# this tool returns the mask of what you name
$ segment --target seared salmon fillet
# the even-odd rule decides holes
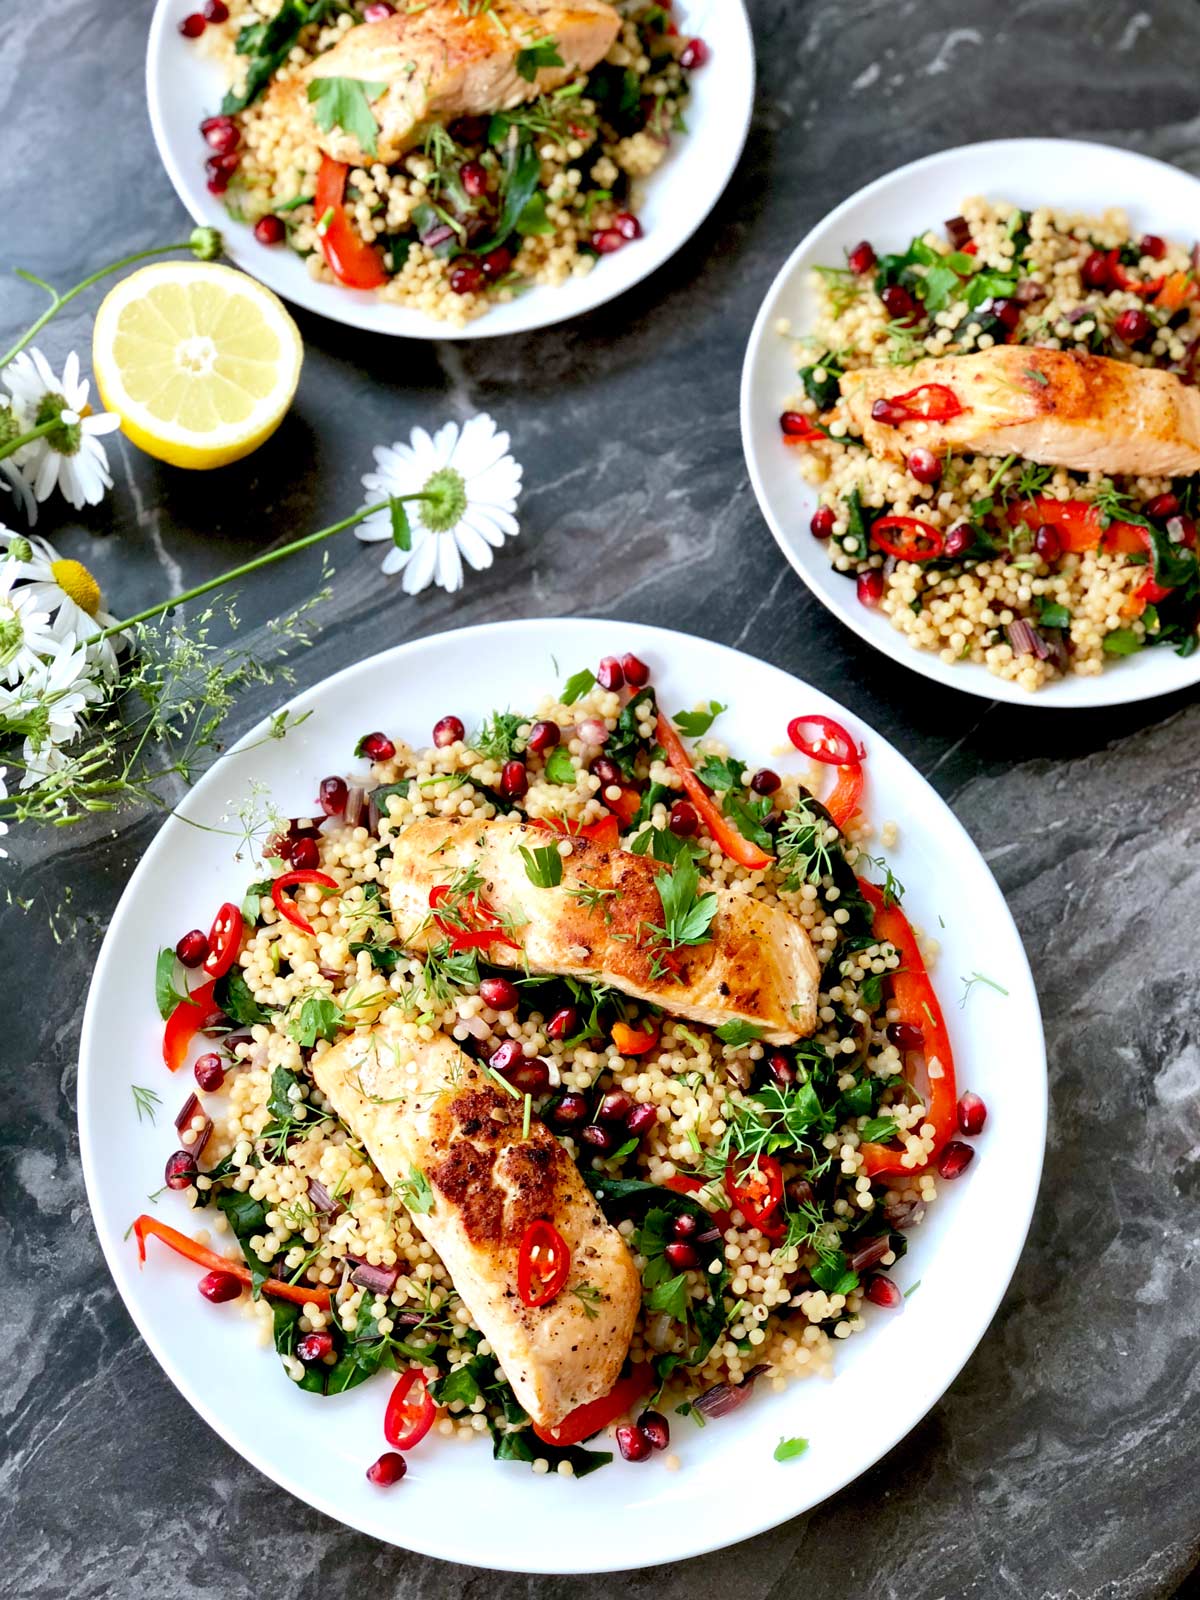
[[[841,377],[842,409],[859,429],[874,456],[899,461],[918,443],[936,451],[969,451],[998,457],[1013,453],[1036,463],[1117,475],[1184,476],[1200,471],[1200,393],[1170,373],[1091,355],[1007,344],[974,354],[925,359],[905,368],[875,367],[849,371]],[[934,383],[951,389],[964,410],[944,422],[913,421],[894,426],[871,420],[872,405]]]
[[[371,110],[378,124],[377,153],[365,151],[356,136],[337,125],[323,132],[312,122],[320,148],[334,160],[364,167],[377,160],[389,165],[422,140],[428,124],[513,108],[559,86],[602,60],[620,32],[620,15],[604,0],[494,0],[486,7],[453,0],[430,0],[421,8],[350,28],[341,40],[297,76],[275,82],[267,98],[270,109],[289,118],[312,116],[307,94],[309,82],[323,78],[344,78],[385,87],[371,99]],[[551,42],[562,65],[538,65],[520,53],[542,43],[548,56]]]
[[[421,949],[444,936],[432,919],[430,893],[469,873],[480,880],[477,892],[504,922],[514,945],[497,940],[488,949],[487,961],[543,974],[567,975],[603,982],[675,1015],[713,1026],[737,1019],[761,1028],[768,1043],[790,1043],[814,1031],[820,970],[805,929],[788,911],[731,889],[722,890],[706,941],[665,949],[650,930],[662,926],[664,915],[656,879],[667,867],[627,851],[608,851],[595,840],[573,837],[559,886],[541,889],[531,881],[521,852],[559,843],[558,835],[518,822],[426,818],[408,825],[394,841],[389,890],[398,937],[410,948]]]
[[[523,1135],[523,1102],[498,1089],[480,1067],[443,1034],[428,1042],[410,1040],[386,1022],[354,1034],[311,1061],[312,1076],[338,1115],[365,1146],[381,1175],[394,1187],[411,1180],[414,1169],[423,1174],[433,1195],[429,1211],[412,1213],[412,1221],[441,1257],[459,1294],[490,1344],[517,1398],[536,1424],[554,1427],[578,1406],[607,1394],[618,1376],[628,1349],[641,1298],[641,1278],[621,1235],[607,1222],[563,1146],[535,1117]],[[553,1224],[571,1251],[570,1272],[564,1288],[545,1306],[530,1309],[518,1294],[518,1258],[526,1229],[540,1218]]]

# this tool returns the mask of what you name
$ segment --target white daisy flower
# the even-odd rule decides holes
[[[8,799],[8,792],[6,783],[7,775],[7,768],[0,767],[0,801]],[[0,839],[9,832],[9,824],[0,817]],[[0,845],[0,859],[7,858],[8,852]]]
[[[0,567],[0,682],[15,683],[39,667],[41,657],[54,655],[60,646],[51,629],[49,613],[39,609],[25,586],[14,588],[17,577],[17,562],[6,559]]]
[[[371,501],[424,494],[430,497],[408,501],[410,549],[403,549],[395,540],[390,511],[377,512],[355,528],[358,539],[393,542],[381,565],[385,575],[403,571],[403,590],[415,594],[434,581],[450,593],[463,587],[463,560],[476,571],[488,568],[505,539],[515,537],[520,529],[514,514],[522,481],[522,469],[508,453],[509,434],[498,431],[492,417],[481,413],[461,426],[449,421],[432,437],[420,427],[413,430],[410,443],[375,448],[377,470],[361,479]]]
[[[108,413],[93,414],[88,404],[89,382],[81,378],[78,354],[70,353],[59,380],[39,350],[22,351],[0,375],[11,393],[14,411],[27,430],[59,419],[48,433],[24,446],[13,458],[38,502],[46,500],[57,486],[74,509],[100,502],[113,481],[100,437],[119,428],[119,417]]]
[[[117,649],[125,640],[121,634],[104,640],[98,637],[118,619],[102,609],[102,595],[96,579],[82,563],[62,556],[43,537],[19,535],[0,525],[0,551],[16,562],[23,589],[49,610],[55,638],[68,647],[86,643],[90,655],[107,677],[115,677],[118,669]]]
[[[22,474],[17,459],[21,452],[0,460],[0,487],[6,487],[15,495],[31,525],[37,521],[37,503],[30,486]],[[27,430],[22,424],[21,418],[5,396],[0,395],[0,444],[9,444]]]

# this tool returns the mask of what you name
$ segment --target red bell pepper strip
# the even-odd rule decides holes
[[[1162,289],[1165,281],[1163,275],[1151,280],[1143,280],[1132,276],[1121,261],[1119,248],[1115,248],[1107,253],[1109,278],[1115,287],[1140,294],[1148,298],[1154,298]]]
[[[1155,299],[1156,308],[1171,314],[1175,313],[1197,294],[1197,286],[1192,272],[1176,271],[1159,280],[1159,287]]]
[[[486,900],[474,893],[467,894],[455,903],[447,915],[439,915],[437,910],[451,900],[453,892],[450,885],[437,885],[429,893],[429,904],[434,913],[433,922],[447,938],[454,952],[472,949],[486,950],[496,943],[506,944],[514,949],[520,949],[520,943],[505,932],[499,916]]]
[[[533,1430],[536,1436],[549,1444],[564,1447],[582,1443],[615,1420],[633,1409],[641,1399],[656,1387],[655,1378],[648,1364],[642,1363],[633,1368],[629,1375],[619,1379],[607,1395],[578,1407],[554,1427],[543,1428],[535,1424]]]
[[[1146,530],[1138,525],[1118,520],[1111,521],[1105,527],[1100,511],[1093,503],[1076,500],[1060,501],[1048,496],[1035,496],[1028,500],[1012,502],[1007,512],[1010,522],[1020,522],[1032,528],[1046,524],[1057,532],[1063,552],[1078,553],[1102,547],[1106,552],[1125,554],[1140,552],[1144,547]]]
[[[865,778],[864,767],[859,762],[839,767],[836,785],[823,805],[838,828],[843,830],[860,807]]]
[[[620,786],[620,795],[615,799],[610,799],[602,793],[601,798],[619,820],[623,828],[629,828],[641,806],[642,798],[638,791],[628,786]]]
[[[176,1071],[183,1065],[190,1042],[215,1009],[214,993],[215,979],[199,986],[174,1007],[165,1025],[162,1046],[164,1062],[171,1071]]]
[[[384,1419],[384,1433],[389,1444],[396,1450],[411,1449],[422,1440],[429,1431],[435,1418],[436,1408],[427,1388],[423,1370],[413,1367],[400,1377],[389,1398]]]
[[[326,156],[322,160],[314,193],[314,208],[322,251],[335,277],[346,286],[361,289],[376,289],[389,282],[379,252],[362,238],[349,219],[343,201],[349,167]]]
[[[146,1258],[146,1235],[154,1235],[182,1256],[207,1269],[231,1275],[248,1285],[252,1283],[252,1274],[246,1264],[230,1260],[199,1244],[182,1233],[147,1214],[141,1214],[134,1222],[133,1229],[137,1242],[139,1261],[144,1265]],[[262,1293],[301,1304],[312,1303],[327,1309],[330,1302],[330,1290],[316,1286],[291,1284],[269,1276],[261,1285]]]
[[[910,421],[946,422],[964,413],[966,409],[951,388],[943,384],[932,383],[922,385],[899,395],[879,399],[872,405],[871,419],[888,426],[897,426]]]
[[[231,967],[238,954],[243,928],[243,918],[240,908],[231,902],[226,902],[219,909],[208,936],[209,952],[203,963],[203,971],[214,979],[223,976]]]
[[[870,534],[871,540],[887,553],[899,560],[921,562],[940,558],[944,552],[945,540],[943,533],[932,525],[919,519],[905,516],[887,516],[876,520],[871,527]]]
[[[696,775],[680,738],[669,719],[660,711],[657,716],[656,733],[670,764],[682,780],[686,791],[712,837],[726,855],[749,870],[764,870],[774,860],[750,840],[746,839],[721,812],[710,792]]]
[[[640,1031],[625,1023],[620,1021],[613,1024],[611,1032],[612,1041],[622,1056],[627,1057],[637,1056],[647,1053],[658,1044],[660,1036],[660,1028],[651,1022],[645,1030]]]
[[[891,996],[901,1022],[919,1030],[924,1038],[924,1053],[928,1083],[918,1089],[925,1101],[925,1121],[934,1127],[934,1145],[928,1161],[933,1163],[956,1130],[957,1096],[953,1054],[943,1014],[910,923],[897,904],[888,904],[879,886],[861,878],[858,885],[873,911],[873,933],[877,940],[891,944],[900,958],[900,966],[890,976]],[[866,1176],[909,1175],[926,1168],[912,1168],[901,1165],[902,1151],[866,1141],[860,1147]]]
[[[760,1155],[756,1162],[745,1164],[739,1170],[735,1163],[730,1163],[726,1170],[725,1188],[736,1209],[740,1210],[747,1224],[771,1235],[780,1227],[778,1212],[783,1200],[783,1184],[782,1167],[777,1159],[768,1155]]]
[[[583,825],[559,816],[548,818],[528,818],[530,825],[563,834],[570,837],[578,837],[592,840],[608,851],[617,849],[619,845],[620,826],[616,815],[608,815],[591,824]]]
[[[564,1287],[570,1272],[571,1254],[569,1247],[557,1229],[545,1219],[539,1219],[529,1224],[522,1239],[518,1259],[518,1293],[523,1303],[529,1308],[538,1308],[554,1300]]]
[[[819,762],[838,766],[859,763],[863,759],[864,751],[843,726],[830,717],[819,713],[792,719],[787,726],[788,740],[802,753]]]
[[[271,887],[271,897],[278,912],[283,918],[302,931],[311,935],[314,930],[297,909],[293,900],[284,893],[287,889],[307,884],[315,884],[329,891],[338,891],[339,884],[329,875],[313,869],[300,869],[286,871],[274,880]]]

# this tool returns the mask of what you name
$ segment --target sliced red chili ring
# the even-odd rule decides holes
[[[436,1413],[436,1407],[426,1385],[424,1374],[420,1368],[410,1368],[399,1379],[389,1398],[384,1420],[384,1430],[387,1441],[395,1450],[410,1450],[423,1439],[432,1426]]]
[[[231,967],[238,954],[243,928],[243,918],[240,908],[231,902],[226,902],[219,908],[208,936],[209,952],[203,963],[203,970],[214,979],[223,976]]]
[[[781,1165],[776,1158],[763,1154],[754,1162],[743,1165],[739,1170],[735,1163],[730,1163],[726,1173],[726,1190],[735,1207],[741,1211],[747,1224],[766,1232],[775,1226],[776,1220],[775,1214],[783,1201],[783,1179]]]
[[[898,516],[878,518],[871,528],[871,538],[883,551],[899,560],[920,562],[940,558],[944,551],[945,539],[942,531],[917,518]]]
[[[529,1224],[522,1239],[518,1260],[518,1292],[523,1303],[530,1308],[536,1308],[551,1302],[564,1287],[570,1270],[571,1254],[568,1245],[556,1228],[543,1218]]]
[[[842,725],[830,717],[818,713],[792,719],[787,726],[788,737],[794,747],[810,758],[826,764],[841,766],[860,763],[865,753]]]
[[[314,930],[296,907],[294,901],[284,893],[287,889],[307,884],[315,884],[329,891],[337,891],[340,885],[330,876],[314,869],[297,869],[283,873],[272,882],[271,896],[276,908],[281,916],[305,933],[312,934]]]
[[[943,384],[931,383],[919,386],[902,394],[874,401],[871,412],[872,420],[888,426],[898,426],[911,421],[946,422],[961,414],[966,410],[952,389]]]
[[[519,942],[506,933],[498,914],[484,899],[473,893],[457,898],[450,885],[437,885],[429,893],[429,906],[435,913],[433,920],[438,929],[445,935],[454,951],[473,949],[485,950],[495,943],[505,944],[515,949],[521,948]],[[454,916],[437,915],[437,908],[453,903]]]

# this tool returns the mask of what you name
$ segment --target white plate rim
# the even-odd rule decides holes
[[[799,688],[868,739],[869,749],[904,763],[939,812],[938,839],[956,836],[994,891],[995,922],[1013,943],[1014,963],[1005,973],[1031,1007],[1032,1029],[1023,1046],[1031,1054],[1027,1090],[1033,1092],[1030,1133],[1036,1156],[1023,1202],[1014,1210],[1010,1249],[983,1302],[973,1307],[974,1330],[936,1380],[917,1411],[880,1430],[867,1455],[845,1474],[832,1476],[816,1496],[765,1516],[748,1509],[732,1533],[714,1532],[711,1522],[689,1527],[685,1534],[665,1528],[660,1549],[640,1552],[636,1566],[652,1566],[708,1553],[758,1535],[822,1502],[865,1473],[914,1428],[943,1395],[982,1340],[1012,1280],[1028,1234],[1040,1186],[1045,1147],[1048,1091],[1044,1032],[1036,987],[1019,932],[986,861],[950,808],[893,745],[822,692],[774,665],[697,636],[648,625],[563,617],[481,623],[408,641],[352,664],[290,699],[282,710],[305,711],[331,689],[426,649],[497,638],[528,650],[569,628],[572,650],[585,651],[591,641],[599,652],[618,630],[633,649],[668,657],[681,644],[699,648],[733,668],[773,677],[793,692]],[[187,826],[171,813],[137,865],[112,916],[95,965],[81,1032],[77,1092],[80,1151],[89,1205],[105,1259],[131,1318],[164,1372],[188,1402],[225,1442],[274,1483],[338,1522],[401,1548],[451,1561],[467,1560],[490,1569],[538,1574],[626,1571],[632,1563],[612,1558],[611,1545],[572,1567],[543,1559],[460,1556],[407,1523],[401,1540],[340,1506],[333,1497],[299,1486],[292,1470],[266,1454],[243,1428],[240,1435],[218,1416],[206,1393],[178,1368],[127,1284],[138,1282],[129,1260],[129,1246],[97,1204],[101,1186],[99,1155],[85,1111],[92,1078],[98,1075],[96,1030],[100,996],[110,969],[120,960],[121,926],[143,878],[148,878]],[[229,749],[232,756],[263,740],[272,721],[269,714]],[[216,783],[219,763],[191,791]]]
[[[585,278],[557,286],[538,286],[504,306],[500,306],[459,328],[411,309],[378,300],[374,293],[323,284],[309,278],[296,257],[300,273],[276,270],[288,260],[279,252],[256,244],[250,227],[230,220],[219,198],[206,192],[198,137],[190,162],[170,134],[165,97],[179,88],[165,64],[167,50],[184,43],[177,34],[178,21],[195,8],[194,0],[156,0],[147,41],[145,80],[149,117],[156,150],[179,200],[197,224],[220,229],[226,258],[294,305],[341,324],[388,336],[447,342],[504,337],[550,327],[597,310],[652,275],[684,247],[714,209],[729,184],[748,139],[755,102],[756,68],[753,35],[744,0],[714,0],[723,28],[729,29],[729,40],[701,71],[719,75],[721,55],[737,73],[729,124],[735,137],[717,147],[721,152],[695,213],[680,210],[681,224],[648,229],[636,248],[616,253]],[[677,142],[661,169],[649,179],[647,211],[653,206],[655,178],[667,178],[684,145]],[[575,304],[570,291],[574,283],[583,285]],[[703,16],[714,13],[712,0]],[[686,0],[693,8],[704,0]],[[602,269],[617,264],[615,273]]]
[[[1184,690],[1200,681],[1200,652],[1182,660],[1165,648],[1152,652],[1177,662],[1172,681],[1150,686],[1138,680],[1146,656],[1122,660],[1094,678],[1074,678],[1028,693],[976,663],[945,664],[933,654],[911,647],[889,623],[877,630],[860,605],[833,605],[799,552],[765,480],[761,411],[769,402],[758,398],[756,370],[766,347],[782,338],[774,330],[782,304],[813,247],[835,231],[846,214],[910,176],[934,174],[967,158],[979,160],[1001,155],[1014,161],[1070,153],[1085,161],[1121,159],[1150,170],[1173,183],[1192,185],[1194,207],[1200,212],[1200,179],[1179,167],[1129,149],[1086,140],[1048,137],[987,140],[940,150],[884,173],[841,201],[805,234],[776,274],[754,320],[743,362],[740,392],[740,422],[744,456],[759,508],[786,560],[818,600],[861,639],[893,661],[943,685],[986,699],[1033,709],[1067,711],[1135,703]],[[1134,210],[1137,197],[1115,194],[1112,203]],[[798,496],[811,493],[796,469]],[[776,418],[784,397],[773,400]]]

